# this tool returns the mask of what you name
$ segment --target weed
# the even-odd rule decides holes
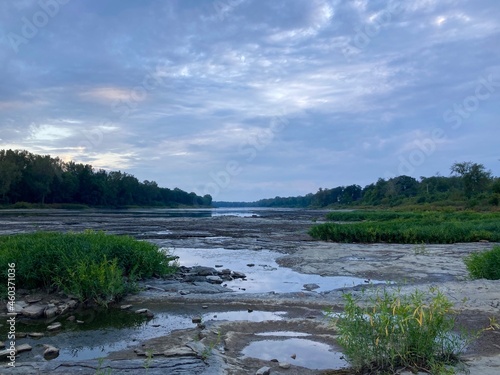
[[[425,243],[422,242],[421,244],[414,246],[414,254],[417,255],[426,255],[426,256],[430,254],[430,253],[425,244]]]
[[[356,371],[370,373],[394,373],[403,367],[414,371],[423,370],[433,373],[446,373],[452,368],[448,366],[458,363],[461,355],[471,339],[464,335],[458,335],[453,332],[455,321],[451,302],[437,289],[429,289],[429,295],[416,291],[409,295],[403,295],[400,291],[390,292],[385,289],[369,299],[368,305],[362,306],[360,299],[348,293],[344,296],[346,303],[344,313],[338,317],[330,316],[335,323],[339,333],[339,342],[346,357]]]
[[[472,279],[478,279],[482,278],[492,280],[500,280],[500,246],[494,246],[491,250],[483,252],[470,254],[464,261],[469,273],[469,274]]]
[[[43,288],[49,290],[56,288],[77,296],[80,301],[92,301],[102,305],[106,305],[134,289],[136,279],[169,274],[175,270],[175,265],[171,263],[175,258],[164,252],[155,245],[144,241],[138,241],[128,236],[107,235],[103,232],[87,231],[80,233],[65,233],[43,232],[16,235],[0,236],[0,264],[16,263],[16,281],[26,289]],[[6,295],[7,277],[7,269],[0,272],[0,297]]]

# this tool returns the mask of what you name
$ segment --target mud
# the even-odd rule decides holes
[[[325,309],[342,310],[343,300],[342,295],[347,292],[367,296],[382,285],[372,285],[372,280],[384,280],[392,283],[383,287],[399,288],[408,293],[415,289],[426,290],[431,286],[437,286],[454,302],[459,314],[457,320],[467,328],[478,331],[489,327],[466,352],[467,365],[471,374],[490,375],[500,373],[500,330],[490,325],[493,318],[500,322],[500,281],[468,280],[463,258],[470,253],[490,249],[494,244],[483,243],[439,245],[347,244],[315,241],[306,233],[311,226],[324,220],[325,211],[294,210],[218,211],[202,210],[196,211],[138,210],[114,211],[0,211],[0,232],[4,234],[45,230],[57,231],[104,230],[110,233],[131,235],[139,239],[147,240],[173,250],[177,248],[220,249],[255,251],[256,260],[261,250],[279,252],[276,263],[305,275],[361,277],[365,282],[361,285],[331,289],[257,293],[214,292],[202,293],[202,288],[190,285],[189,294],[181,295],[182,286],[146,290],[123,301],[139,307],[157,303],[156,313],[162,312],[164,304],[175,305],[193,312],[218,310],[233,311],[287,311],[283,320],[252,321],[208,319],[199,327],[180,330],[142,341],[125,349],[109,354],[107,359],[99,363],[95,360],[70,363],[38,360],[23,362],[20,355],[20,366],[16,369],[0,368],[0,373],[70,373],[95,374],[100,368],[111,368],[113,373],[147,373],[143,364],[148,363],[148,373],[253,374],[261,367],[269,366],[272,374],[322,374],[325,370],[294,364],[291,352],[287,362],[291,365],[289,369],[280,368],[279,362],[243,356],[242,352],[249,344],[263,340],[265,332],[291,332],[307,334],[307,339],[323,344],[328,344],[335,356],[335,331],[324,313]],[[165,352],[177,348],[191,348],[179,357],[164,357]],[[150,361],[143,356],[148,351],[156,355]],[[160,280],[149,280],[156,287],[166,281]],[[273,338],[286,343],[287,335]],[[201,265],[214,267],[218,260],[214,258],[212,264]]]

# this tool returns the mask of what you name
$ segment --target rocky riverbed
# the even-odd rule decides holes
[[[19,338],[16,343],[30,345],[33,349],[18,355],[15,368],[1,367],[0,374],[77,374],[105,373],[110,368],[112,374],[254,374],[268,371],[272,374],[306,374],[347,373],[340,349],[335,342],[336,333],[325,314],[326,308],[341,312],[344,292],[369,295],[371,289],[382,287],[425,290],[436,285],[457,305],[459,322],[468,328],[478,330],[489,327],[491,317],[500,321],[500,281],[468,280],[463,258],[470,253],[489,249],[494,245],[487,243],[440,245],[344,244],[314,241],[306,234],[310,227],[324,218],[325,211],[291,210],[220,210],[26,211],[0,211],[0,230],[1,234],[46,230],[59,231],[102,230],[116,234],[126,234],[155,243],[180,256],[179,263],[187,267],[183,273],[169,279],[146,280],[142,284],[142,291],[120,302],[132,314],[144,308],[152,315],[139,321],[137,328],[114,328],[104,336],[97,327],[72,336],[73,322],[62,321],[61,329],[38,338]],[[482,333],[480,339],[466,351],[467,365],[471,374],[491,375],[500,373],[500,330],[490,329]],[[87,357],[72,358],[64,353],[65,346],[77,351],[79,342],[86,347],[98,341],[102,352],[90,351]],[[59,346],[63,354],[53,359],[44,359],[44,345]],[[46,295],[43,301],[58,300],[53,307],[59,312],[70,300]],[[45,319],[57,321],[71,312]],[[117,306],[116,315],[125,313]]]

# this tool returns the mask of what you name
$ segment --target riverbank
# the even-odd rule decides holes
[[[342,244],[314,241],[306,234],[311,226],[324,220],[325,211],[263,210],[200,210],[198,217],[179,216],[180,211],[142,210],[87,212],[66,211],[35,213],[17,211],[11,214],[0,213],[3,234],[40,230],[77,231],[88,229],[101,229],[113,234],[127,234],[172,249],[200,249],[227,252],[227,259],[239,258],[237,254],[255,254],[254,267],[248,266],[246,260],[239,269],[231,268],[250,277],[241,283],[251,283],[252,271],[258,277],[264,272],[278,280],[278,271],[272,269],[270,261],[260,262],[259,254],[272,253],[278,266],[304,275],[343,276],[361,278],[361,285],[314,289],[291,285],[288,292],[267,291],[255,293],[238,290],[208,293],[205,284],[190,283],[188,294],[185,283],[168,280],[147,280],[141,293],[127,297],[122,303],[133,305],[132,309],[148,308],[155,316],[142,329],[156,330],[157,336],[130,342],[123,348],[108,353],[105,360],[70,361],[37,359],[35,354],[26,362],[20,354],[17,369],[1,369],[1,373],[67,373],[96,374],[100,369],[111,368],[113,374],[146,373],[144,365],[148,365],[149,374],[172,373],[176,367],[189,374],[253,374],[266,365],[276,374],[322,374],[326,368],[312,368],[313,357],[308,363],[300,362],[300,344],[316,348],[321,354],[322,344],[329,345],[331,357],[340,358],[342,354],[335,353],[335,331],[324,314],[325,308],[342,311],[344,293],[352,292],[362,296],[362,289],[370,290],[372,280],[396,282],[407,293],[416,288],[424,291],[430,286],[438,286],[456,305],[460,312],[458,320],[468,328],[476,330],[487,328],[492,317],[500,321],[500,306],[498,302],[499,281],[468,280],[463,258],[473,252],[491,249],[492,243],[480,243],[419,246],[390,244]],[[500,335],[497,330],[487,330],[466,353],[471,374],[496,374],[500,368]],[[271,345],[259,351],[274,355],[279,362],[243,355],[255,345],[264,345],[278,341],[288,352],[280,353]],[[179,330],[168,326],[168,313],[175,308],[183,311],[187,325],[178,324]],[[227,268],[223,259],[210,258],[200,266]],[[202,316],[201,327],[190,319]],[[150,360],[146,357],[149,350],[155,356]],[[323,364],[320,356],[316,363]],[[34,345],[34,352],[41,350]]]

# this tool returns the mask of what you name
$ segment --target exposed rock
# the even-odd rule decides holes
[[[41,301],[41,298],[37,297],[26,297],[25,300],[28,304],[33,304]]]
[[[47,325],[47,330],[52,331],[54,331],[59,329],[63,326],[62,325],[60,322],[56,322],[54,323],[53,323],[48,326]]]
[[[256,375],[270,375],[271,368],[266,366],[267,367],[263,367],[258,370],[257,369]]]
[[[165,292],[165,289],[159,287],[155,287],[150,285],[146,285],[146,288],[149,290],[154,290],[162,292]]]
[[[196,354],[191,348],[187,347],[179,347],[181,348],[176,348],[167,350],[162,354],[166,357],[173,357],[192,356],[196,356]]]
[[[70,316],[65,320],[70,321],[75,321],[76,317],[73,315]]]
[[[292,354],[291,357],[292,359],[296,359],[296,354]]]
[[[147,316],[149,318],[153,318],[154,316],[154,315],[149,309],[145,308],[141,309],[139,309],[134,312],[137,314],[143,314]]]
[[[33,333],[28,333],[28,336],[34,338],[40,338],[45,336],[45,334],[40,332],[31,332]]]
[[[44,347],[45,349],[43,354],[44,358],[48,360],[56,358],[59,356],[59,349],[51,345],[44,345]]]
[[[279,365],[280,368],[285,369],[289,369],[291,366],[291,364],[287,362],[280,362]]]
[[[32,349],[32,347],[28,344],[20,344],[22,345],[18,345],[16,348],[17,353],[21,353],[27,351],[31,351]]]
[[[4,342],[0,342],[0,349],[4,349],[5,347],[5,343]]]
[[[197,317],[193,317],[192,319],[192,323],[196,323],[194,324],[200,323],[202,322],[202,318],[198,316]]]
[[[28,306],[22,310],[22,314],[27,317],[32,318],[38,318],[42,317],[46,308],[46,306],[45,305],[36,303]]]
[[[217,276],[207,276],[206,279],[209,282],[215,284],[222,284],[223,281],[221,277]]]
[[[201,266],[194,266],[196,267],[192,267],[191,272],[196,275],[201,276],[206,276],[215,275],[217,272],[214,268]]]
[[[253,267],[256,265],[254,263],[250,263],[246,265],[249,267]]]
[[[8,357],[16,354],[16,352],[15,350],[11,351],[10,349],[0,350],[0,359],[4,359]]]
[[[126,310],[132,307],[132,305],[130,304],[126,304],[128,305],[121,305],[120,308],[122,310]]]
[[[241,272],[233,271],[232,273],[232,277],[235,278],[242,278],[242,279],[246,278],[246,275],[245,274]]]
[[[186,295],[190,294],[190,292],[185,290],[180,290],[179,293],[181,295]]]
[[[76,320],[76,323],[79,324],[84,324],[84,321],[78,320]]]
[[[308,290],[309,291],[310,291],[320,288],[320,286],[314,283],[309,283],[311,284],[305,284],[303,285],[304,289]]]
[[[47,318],[51,318],[57,315],[58,311],[58,308],[54,306],[47,306],[47,307],[44,312],[45,317]]]

